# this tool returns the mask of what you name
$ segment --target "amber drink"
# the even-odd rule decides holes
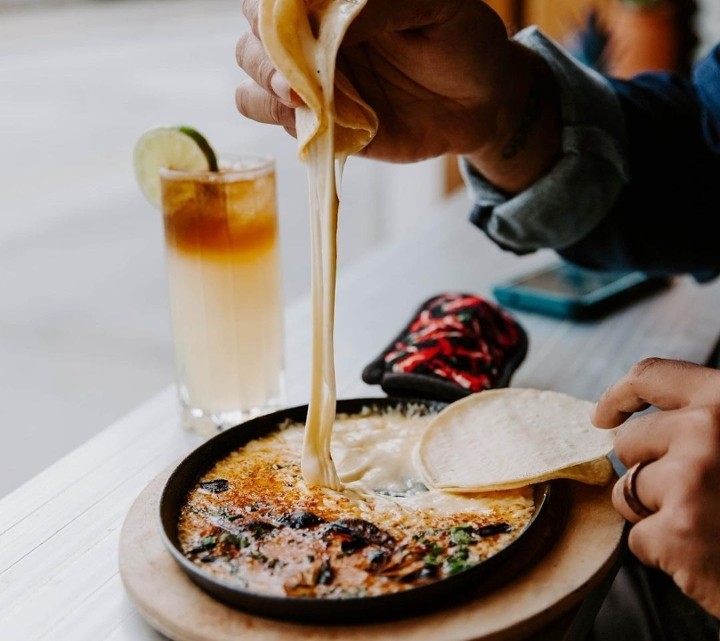
[[[283,401],[283,320],[274,162],[270,158],[249,156],[225,159],[218,172],[161,171],[163,216],[166,245],[167,271],[178,388],[184,426],[197,433],[208,435],[280,406]]]

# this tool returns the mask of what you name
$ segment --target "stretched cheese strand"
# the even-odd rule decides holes
[[[332,431],[335,415],[336,395],[333,339],[336,274],[336,242],[339,201],[335,167],[337,159],[339,179],[345,158],[366,146],[377,132],[377,115],[359,96],[350,83],[336,68],[337,53],[347,28],[365,4],[366,0],[261,0],[259,28],[263,43],[273,63],[286,77],[306,105],[295,110],[299,158],[307,163],[311,226],[312,275],[312,352],[311,389],[302,456],[302,470],[305,483],[340,490],[343,486],[337,474],[330,452]]]
[[[330,126],[308,144],[308,175],[311,230],[312,294],[312,366],[311,391],[302,454],[302,473],[306,483],[339,490],[342,486],[337,474],[330,452],[332,429],[335,417],[336,391],[334,356],[334,323],[336,276],[338,198],[334,162],[334,126]],[[332,107],[329,103],[326,113],[331,121]]]

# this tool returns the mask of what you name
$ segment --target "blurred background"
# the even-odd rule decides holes
[[[132,171],[132,148],[138,136],[152,125],[185,122],[203,132],[218,150],[268,152],[277,158],[285,302],[288,306],[309,291],[309,242],[305,167],[295,159],[295,143],[281,130],[244,120],[234,109],[234,87],[244,78],[234,59],[235,40],[247,28],[237,0],[0,0],[0,171],[2,191],[0,221],[0,405],[3,439],[0,448],[0,496],[5,494],[171,383],[173,377],[160,216],[140,195]],[[673,0],[493,0],[511,32],[527,24],[538,24],[582,60],[608,73],[628,76],[648,67],[683,72],[720,37],[720,2]],[[400,236],[410,226],[426,225],[436,217],[469,210],[452,157],[410,165],[391,166],[351,159],[345,172],[339,235],[340,269],[366,257],[373,249]]]

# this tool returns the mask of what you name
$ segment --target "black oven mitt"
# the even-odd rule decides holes
[[[450,402],[479,391],[508,386],[512,375],[524,359],[528,346],[527,334],[518,322],[503,309],[479,296],[461,293],[443,293],[425,301],[404,328],[386,349],[362,371],[362,380],[369,384],[379,384],[389,396],[423,398]]]

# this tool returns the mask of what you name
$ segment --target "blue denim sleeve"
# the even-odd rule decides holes
[[[623,188],[606,216],[584,238],[559,252],[568,260],[591,267],[618,267],[637,268],[661,274],[691,274],[700,282],[709,280],[720,274],[720,251],[715,230],[720,211],[720,49],[716,48],[697,65],[690,79],[662,73],[641,74],[629,81],[612,80],[611,84],[620,101],[628,130],[628,168],[631,179]]]
[[[625,160],[625,131],[620,104],[609,82],[594,71],[581,65],[533,26],[514,36],[516,40],[534,51],[547,62],[558,85],[560,95],[562,120],[562,157],[554,168],[526,191],[511,197],[495,188],[472,168],[470,164],[461,160],[461,170],[476,205],[471,215],[471,221],[480,227],[500,246],[520,254],[543,248],[559,249],[570,245],[587,235],[608,212],[626,179]]]
[[[556,166],[529,189],[513,197],[500,193],[463,162],[463,172],[476,204],[470,218],[501,246],[517,253],[527,253],[541,247],[552,248],[569,261],[592,268],[630,268],[665,274],[690,273],[700,282],[720,274],[720,250],[713,231],[720,193],[720,64],[717,48],[696,66],[691,80],[664,73],[646,73],[627,81],[606,79],[583,67],[535,30],[521,32],[519,40],[546,59],[559,84],[563,123],[563,156]],[[577,145],[568,145],[568,139],[588,130],[594,134]]]

